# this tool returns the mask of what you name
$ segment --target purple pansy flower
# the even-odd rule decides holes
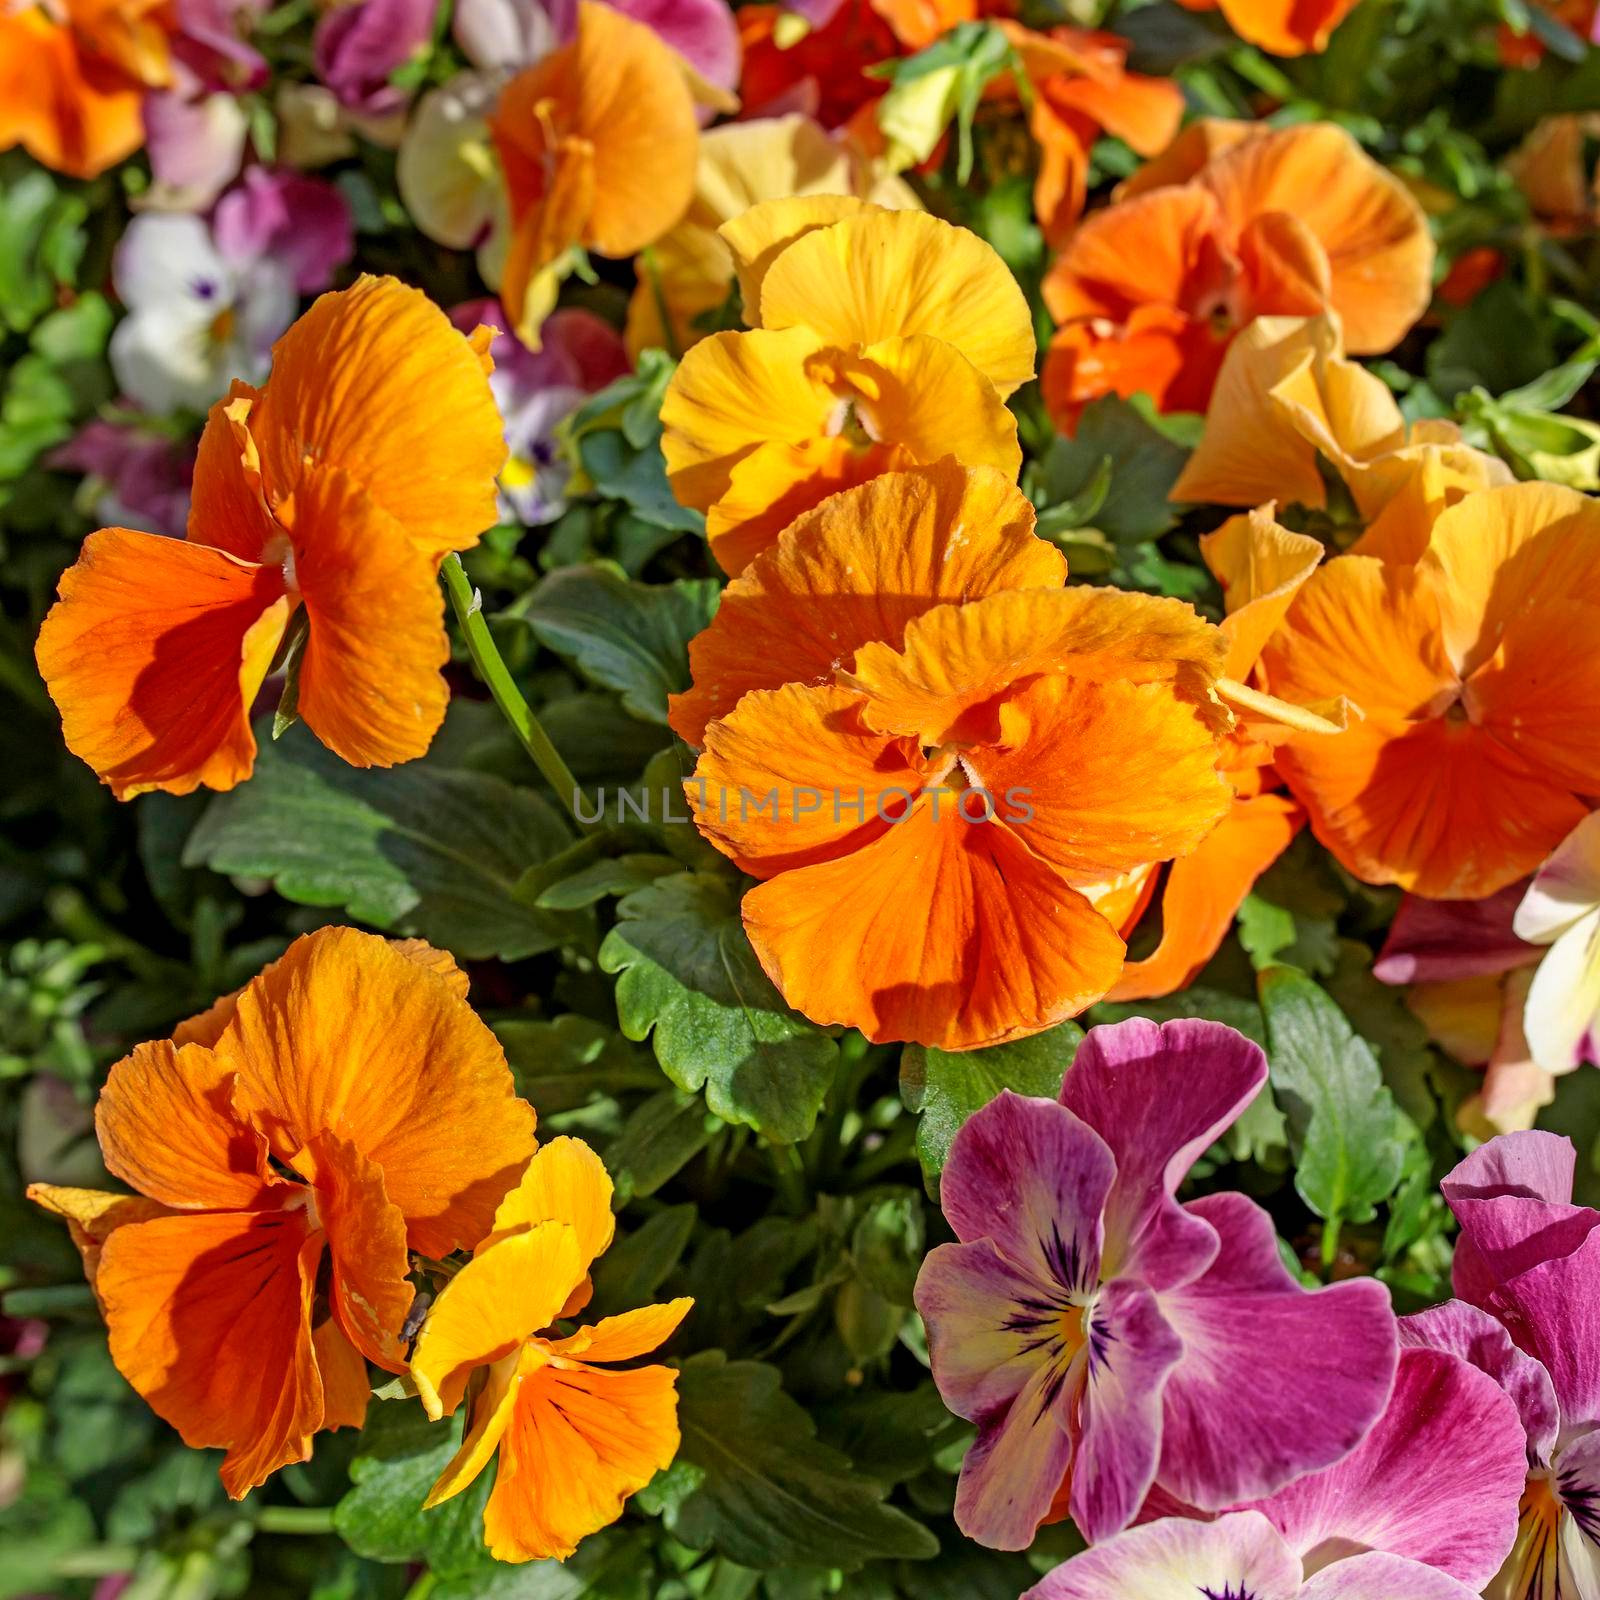
[[[968,1536],[998,1548],[1026,1548],[1070,1470],[1069,1511],[1087,1538],[1104,1540],[1130,1524],[1154,1484],[1185,1504],[1213,1511],[1274,1492],[1295,1478],[1338,1461],[1356,1447],[1385,1408],[1396,1370],[1399,1340],[1386,1289],[1371,1279],[1305,1292],[1281,1264],[1271,1219],[1241,1194],[1212,1195],[1181,1206],[1174,1195],[1196,1159],[1242,1112],[1267,1080],[1260,1048],[1224,1025],[1199,1020],[1133,1021],[1089,1031],[1055,1102],[1005,1092],[971,1118],[956,1137],[942,1179],[942,1205],[959,1241],[929,1253],[915,1295],[928,1330],[934,1377],[947,1404],[979,1430],[962,1468],[954,1515]]]
[[[111,416],[91,421],[47,459],[50,466],[79,472],[89,478],[95,495],[95,512],[102,524],[179,537],[185,536],[197,442],[191,438],[181,441],[140,427],[136,418]]]
[[[502,518],[536,527],[560,516],[571,469],[558,447],[558,426],[590,395],[630,370],[622,337],[599,317],[575,307],[556,311],[541,325],[541,348],[534,352],[505,330],[490,345],[495,367],[489,383],[504,420],[508,458],[499,478]],[[465,332],[480,324],[506,330],[511,322],[497,300],[487,299],[465,303],[451,312],[452,321]]]
[[[299,294],[320,293],[331,285],[336,269],[351,259],[354,252],[354,227],[349,205],[335,184],[299,173],[254,167],[245,173],[241,184],[219,201],[213,217],[213,234],[218,247],[227,258],[240,262],[271,257],[288,269]]]
[[[355,0],[330,9],[318,24],[312,45],[316,74],[347,110],[369,117],[383,117],[403,109],[408,96],[390,82],[392,74],[421,51],[431,38],[438,0]]]
[[[1600,1211],[1572,1204],[1575,1152],[1569,1140],[1545,1132],[1518,1132],[1492,1139],[1464,1160],[1443,1183],[1444,1194],[1461,1227],[1452,1273],[1458,1299],[1404,1320],[1401,1334],[1406,1343],[1448,1350],[1471,1362],[1501,1385],[1518,1410],[1525,1438],[1526,1480],[1515,1547],[1488,1591],[1498,1600],[1596,1600],[1600,1595],[1600,1247]]]

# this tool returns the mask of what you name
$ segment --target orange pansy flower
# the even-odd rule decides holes
[[[1325,50],[1333,31],[1355,8],[1360,0],[1177,0],[1190,11],[1221,10],[1233,30],[1246,41],[1278,56],[1291,57]]]
[[[1237,720],[1222,744],[1221,764],[1235,792],[1228,813],[1193,853],[1172,862],[1161,890],[1162,935],[1149,957],[1128,964],[1109,997],[1122,1000],[1164,995],[1188,986],[1219,948],[1252,885],[1290,843],[1306,818],[1297,801],[1274,791],[1280,784],[1272,764],[1277,746],[1292,735],[1332,735],[1345,726],[1349,715],[1344,705],[1294,706],[1270,697],[1259,659],[1299,591],[1324,556],[1321,541],[1281,528],[1269,507],[1233,518],[1200,541],[1203,558],[1222,586],[1227,614],[1220,627],[1226,643],[1224,691]]]
[[[222,1482],[235,1499],[286,1463],[307,1459],[317,1430],[362,1424],[369,1391],[364,1359],[403,1372],[401,1331],[412,1301],[409,1251],[435,1258],[480,1241],[534,1146],[532,1108],[517,1099],[500,1044],[464,1003],[459,977],[438,952],[418,961],[374,935],[330,927],[303,937],[240,992],[227,1019],[200,1025],[210,1043],[146,1043],[112,1068],[96,1109],[97,1132],[107,1168],[138,1192],[130,1197],[35,1185],[29,1196],[69,1218],[110,1332],[111,1355],[121,1373],[192,1448],[223,1448]]]
[[[1231,342],[1207,412],[1204,434],[1171,492],[1174,501],[1252,506],[1274,499],[1321,509],[1327,502],[1327,486],[1320,463],[1327,462],[1345,482],[1362,516],[1374,519],[1424,471],[1433,471],[1455,488],[1455,499],[1469,490],[1513,481],[1504,462],[1464,444],[1458,425],[1429,418],[1408,425],[1387,383],[1345,356],[1342,332],[1335,316],[1311,318],[1260,317]]]
[[[260,391],[240,383],[212,409],[200,444],[186,541],[116,528],[90,534],[39,634],[36,660],[63,718],[64,741],[123,799],[151,790],[229,789],[250,775],[256,750],[248,712],[301,606],[307,629],[299,661],[298,714],[324,743],[355,766],[385,766],[423,755],[442,718],[448,694],[439,670],[449,656],[436,570],[445,553],[470,547],[497,518],[495,477],[505,457],[502,425],[487,382],[487,329],[465,339],[424,295],[391,279],[364,277],[350,290],[323,296],[276,345],[271,380]]]
[[[1278,767],[1309,812],[1317,836],[1351,872],[1369,882],[1396,883],[1428,898],[1482,899],[1533,870],[1588,812],[1585,797],[1600,793],[1600,750],[1591,734],[1600,715],[1600,656],[1593,648],[1600,607],[1600,509],[1584,495],[1550,485],[1530,483],[1479,490],[1436,512],[1419,554],[1395,543],[1378,554],[1353,553],[1331,560],[1306,583],[1264,655],[1274,692],[1305,702],[1348,694],[1365,716],[1334,737],[1293,741],[1279,750]]]
[[[1163,410],[1205,410],[1230,339],[1257,316],[1339,314],[1350,351],[1370,354],[1391,348],[1422,314],[1430,298],[1433,246],[1421,208],[1401,183],[1365,155],[1347,133],[1332,124],[1311,124],[1244,135],[1183,181],[1140,190],[1085,220],[1044,279],[1044,298],[1058,325],[1042,376],[1046,401],[1059,426],[1072,427],[1083,406],[1101,394],[1147,392]]]
[[[887,92],[887,81],[867,74],[867,69],[904,53],[893,29],[869,0],[845,0],[823,26],[805,31],[797,40],[789,32],[800,19],[782,5],[761,3],[741,6],[735,10],[742,50],[740,97],[747,115],[769,116],[798,109],[832,130],[844,127]]]
[[[997,254],[975,235],[919,211],[889,211],[849,197],[820,195],[762,203],[719,230],[734,256],[750,331],[720,333],[703,340],[685,355],[662,402],[663,450],[673,490],[683,504],[706,511],[711,551],[729,574],[737,574],[795,518],[835,491],[897,468],[953,456],[967,464],[993,466],[1014,477],[1021,466],[1015,426],[1003,399],[1032,374],[1035,343],[1025,298]]]
[[[1125,141],[1140,155],[1154,158],[1174,141],[1184,111],[1182,90],[1173,81],[1127,72],[1128,43],[1115,35],[1062,26],[1039,32],[1005,20],[1000,25],[1017,52],[1033,93],[1028,125],[1040,149],[1040,165],[1034,188],[1034,210],[1048,243],[1062,245],[1085,209],[1090,151],[1101,130]]]
[[[698,132],[693,94],[685,65],[651,28],[596,0],[580,0],[575,38],[514,77],[502,93],[490,124],[506,180],[512,230],[500,296],[520,333],[535,330],[554,300],[554,279],[549,270],[575,245],[612,257],[629,257],[665,233],[685,213],[693,193]]]
[[[1026,502],[993,474],[973,475],[960,495],[939,470],[895,475],[839,496],[787,532],[738,593],[727,632],[697,655],[697,687],[673,706],[679,729],[703,726],[704,751],[687,789],[701,831],[761,883],[744,897],[743,921],[762,964],[792,1005],[817,1021],[858,1027],[874,1040],[911,1040],[955,1050],[989,1045],[1045,1029],[1102,996],[1117,978],[1125,950],[1117,931],[1148,865],[1193,850],[1226,811],[1232,791],[1218,771],[1219,739],[1231,720],[1214,695],[1224,638],[1183,603],[1101,589],[1061,588],[1059,561],[1034,548]],[[797,677],[774,688],[739,663],[732,644],[743,635],[789,638],[798,618],[809,618]],[[1039,585],[984,591],[969,578],[990,570],[990,581]]]
[[[462,1446],[425,1502],[433,1507],[471,1485],[498,1451],[498,1471],[484,1511],[485,1543],[498,1561],[565,1559],[588,1534],[616,1520],[626,1499],[670,1463],[678,1447],[676,1372],[661,1365],[614,1370],[614,1365],[650,1352],[670,1337],[693,1303],[686,1298],[615,1315],[562,1337],[550,1326],[587,1300],[586,1273],[613,1238],[612,1184],[598,1158],[583,1142],[564,1136],[540,1148],[496,1212],[492,1230],[432,1306],[412,1355],[411,1370],[424,1406],[434,1419],[453,1413],[466,1397],[469,1411]]]

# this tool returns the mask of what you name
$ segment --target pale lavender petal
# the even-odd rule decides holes
[[[389,82],[392,73],[415,55],[430,39],[438,0],[355,0],[324,13],[312,40],[316,74],[346,108],[368,116],[384,116],[404,107],[406,96]]]
[[[1055,1568],[1021,1598],[1027,1600],[1198,1600],[1220,1600],[1293,1600],[1300,1594],[1301,1565],[1274,1528],[1255,1512],[1244,1512],[1209,1522],[1162,1520],[1126,1532]]]
[[[1525,1007],[1525,1034],[1532,1060],[1545,1071],[1562,1075],[1585,1063],[1600,1061],[1600,907],[1592,908],[1559,935],[1549,947],[1534,976]]]
[[[1431,1567],[1386,1553],[1367,1553],[1337,1561],[1309,1579],[1300,1590],[1300,1600],[1477,1600],[1479,1591]]]
[[[1183,1342],[1163,1317],[1153,1292],[1125,1278],[1108,1284],[1096,1299],[1087,1322],[1088,1363],[1080,1414],[1080,1435],[1069,1500],[1070,1513],[1086,1539],[1097,1543],[1131,1524],[1155,1478],[1162,1442],[1162,1396],[1171,1372],[1183,1356]]]
[[[1520,939],[1513,930],[1513,919],[1528,883],[1526,879],[1480,901],[1437,901],[1406,894],[1402,900],[1372,973],[1384,983],[1403,984],[1496,975],[1539,960],[1539,948]]]
[[[1105,1139],[1116,1161],[1117,1179],[1106,1206],[1104,1276],[1133,1275],[1159,1289],[1192,1279],[1209,1264],[1215,1248],[1209,1232],[1172,1199],[1193,1163],[1246,1108],[1267,1079],[1267,1063],[1261,1048],[1228,1026],[1199,1019],[1179,1019],[1162,1024],[1137,1018],[1091,1029],[1080,1045],[1062,1087],[1059,1100]]]
[[[965,1535],[991,1548],[1014,1550],[1026,1549],[1049,1510],[1057,1489],[1072,1462],[1072,1441],[1069,1433],[1070,1393],[1060,1385],[1054,1367],[1042,1365],[1008,1408],[979,1424],[977,1437],[963,1459],[954,1508],[954,1520]]]
[[[238,173],[244,152],[247,130],[246,117],[237,97],[227,93],[190,98],[175,92],[156,92],[145,95],[142,110],[148,155],[160,203],[178,209],[194,211],[207,209]]]
[[[1016,1267],[1046,1281],[1082,1293],[1100,1280],[1101,1215],[1116,1172],[1104,1139],[1058,1103],[1004,1091],[966,1121],[955,1137],[941,1177],[940,1204],[959,1240],[989,1238]]]
[[[1241,1194],[1223,1193],[1196,1200],[1188,1209],[1214,1229],[1222,1242],[1217,1261],[1197,1282],[1160,1294],[1162,1313],[1184,1341],[1184,1358],[1166,1387],[1160,1482],[1166,1490],[1200,1509],[1215,1510],[1273,1493],[1296,1477],[1330,1466],[1355,1448],[1385,1409],[1397,1369],[1398,1335],[1386,1287],[1367,1277],[1313,1291],[1304,1290],[1281,1264],[1271,1217]]]
[[[220,200],[213,217],[213,234],[222,253],[241,266],[271,256],[287,268],[299,293],[318,293],[330,286],[336,270],[354,254],[354,224],[348,204],[335,184],[292,171],[274,172],[254,166],[245,173],[241,185]]]
[[[1514,917],[1517,935],[1542,945],[1551,943],[1600,903],[1600,811],[1594,811],[1578,824],[1536,873]]]
[[[1525,1438],[1515,1406],[1492,1379],[1455,1356],[1426,1348],[1402,1351],[1392,1400],[1382,1419],[1358,1448],[1339,1465],[1295,1482],[1255,1507],[1267,1515],[1313,1569],[1334,1558],[1365,1549],[1384,1551],[1432,1566],[1468,1584],[1481,1586],[1494,1576],[1514,1542],[1526,1473]]]
[[[933,1376],[947,1407],[967,1420],[982,1421],[1011,1403],[1038,1369],[1051,1359],[1052,1336],[1067,1308],[1049,1288],[1007,1264],[989,1241],[937,1246],[923,1261],[914,1290],[916,1306],[926,1325]]]
[[[1590,1563],[1589,1580],[1600,1579],[1600,1429],[1579,1437],[1561,1451],[1555,1477],[1557,1493],[1580,1538],[1575,1544]],[[1580,1600],[1590,1600],[1589,1594],[1580,1587]]]
[[[452,17],[452,34],[470,63],[480,70],[506,69],[514,71],[538,61],[572,37],[576,29],[577,0],[480,0],[457,0]]]
[[[609,5],[650,28],[691,65],[701,78],[720,88],[731,90],[737,86],[740,68],[740,43],[733,12],[724,0],[606,0]]]
[[[1516,1404],[1527,1440],[1529,1466],[1547,1466],[1559,1434],[1560,1413],[1549,1375],[1540,1363],[1517,1348],[1505,1326],[1484,1311],[1457,1299],[1399,1320],[1401,1348],[1428,1348],[1445,1351],[1466,1361],[1491,1377]]]

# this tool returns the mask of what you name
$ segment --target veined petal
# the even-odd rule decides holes
[[[1533,1061],[1546,1072],[1569,1073],[1585,1061],[1595,1062],[1600,1052],[1600,905],[1557,937],[1535,971],[1527,1000],[1524,1026]]]
[[[26,1198],[48,1211],[66,1219],[72,1241],[80,1251],[87,1281],[94,1287],[101,1251],[106,1239],[120,1226],[171,1214],[168,1207],[142,1196],[35,1183],[26,1188]]]
[[[1513,927],[1517,940],[1542,944],[1552,943],[1600,905],[1600,813],[1592,813],[1579,824],[1540,868],[1515,911]]]
[[[480,1251],[452,1278],[430,1310],[411,1357],[410,1368],[425,1409],[435,1419],[456,1411],[474,1369],[495,1364],[518,1351],[531,1336],[555,1322],[566,1298],[583,1273],[575,1229],[564,1221],[543,1221],[502,1236]]]
[[[1516,883],[1487,898],[1471,901],[1427,900],[1408,895],[1402,899],[1372,972],[1382,981],[1391,984],[1433,983],[1499,975],[1540,960],[1540,949],[1515,935],[1512,920],[1525,891]]]
[[[523,1379],[521,1346],[488,1367],[484,1384],[471,1401],[460,1448],[434,1484],[424,1504],[425,1511],[459,1493],[477,1479],[493,1455],[512,1419]]]
[[[323,1428],[334,1430],[345,1427],[360,1428],[364,1426],[371,1390],[367,1361],[347,1336],[336,1319],[330,1315],[312,1330],[313,1350],[323,1388],[324,1402]]]
[[[803,194],[792,192],[781,196],[766,195],[722,224],[717,233],[732,255],[747,325],[785,326],[763,323],[760,315],[762,284],[767,272],[780,255],[804,235],[875,208],[867,201],[845,193]]]
[[[781,252],[766,271],[760,289],[760,321],[764,328],[806,327],[839,347],[864,346],[903,336],[926,334],[956,348],[990,381],[1002,399],[1034,374],[1036,340],[1023,291],[991,246],[972,233],[922,212],[873,210],[807,232]]]
[[[1223,669],[1228,676],[1244,681],[1286,615],[1297,594],[1319,566],[1324,550],[1320,540],[1288,531],[1276,522],[1269,508],[1230,518],[1221,528],[1201,538],[1202,556],[1222,588],[1227,615],[1221,625],[1228,647]]]
[[[859,645],[873,641],[899,646],[907,623],[938,603],[962,601],[1005,589],[1061,586],[1067,566],[1057,547],[1033,533],[1034,508],[1000,471],[948,461],[889,474],[830,498],[794,522],[726,588],[711,625],[689,643],[693,688],[670,701],[670,724],[690,745],[703,745],[707,722],[732,710],[746,692],[792,682],[814,685],[830,680],[836,667],[848,669]]]
[[[389,1198],[407,1218],[411,1248],[438,1259],[488,1233],[494,1210],[533,1150],[533,1110],[517,1097],[499,1042],[441,977],[392,949],[384,939],[347,928],[326,928],[296,940],[282,958],[246,987],[216,1047],[217,1059],[239,1075],[239,1095],[270,1136],[281,1159],[290,1160],[315,1133],[329,1130],[352,1143],[382,1169]]]
[[[115,1365],[158,1414],[173,1425],[191,1448],[225,1447],[221,1476],[230,1497],[239,1498],[281,1466],[310,1457],[312,1435],[323,1423],[324,1399],[313,1350],[310,1310],[322,1240],[309,1233],[304,1209],[165,1217],[118,1228],[106,1242],[97,1279]]]
[[[498,1475],[484,1514],[486,1543],[496,1560],[565,1559],[583,1538],[617,1519],[627,1498],[670,1464],[679,1444],[675,1370],[657,1366],[613,1372],[555,1360],[534,1368],[525,1355],[523,1381],[500,1444]]]
[[[527,1163],[518,1183],[507,1192],[496,1212],[489,1244],[510,1231],[550,1221],[563,1221],[574,1229],[579,1263],[574,1282],[611,1243],[615,1224],[612,1212],[613,1186],[609,1175],[596,1153],[581,1140],[564,1135],[541,1146]]]
[[[1478,1591],[1431,1566],[1388,1554],[1373,1551],[1341,1559],[1312,1576],[1300,1590],[1300,1600],[1387,1600],[1402,1594],[1409,1600],[1477,1600]]]
[[[681,1297],[668,1302],[640,1308],[601,1319],[599,1323],[581,1328],[576,1334],[564,1339],[549,1341],[551,1350],[559,1356],[582,1359],[585,1364],[619,1362],[652,1352],[672,1336],[693,1305],[692,1298]]]
[[[39,668],[62,714],[64,742],[123,799],[156,789],[183,795],[200,786],[226,791],[250,775],[256,747],[247,716],[284,633],[292,608],[280,573],[196,544],[122,529],[105,529],[86,538],[77,562],[60,578],[60,599],[45,619],[35,647]]]

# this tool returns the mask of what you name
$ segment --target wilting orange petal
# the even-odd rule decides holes
[[[898,647],[907,622],[939,602],[964,600],[1003,589],[1061,586],[1067,566],[1057,547],[1033,533],[1033,507],[999,470],[963,466],[949,460],[880,477],[829,499],[797,520],[726,588],[711,624],[688,647],[694,687],[670,700],[670,726],[691,745],[702,745],[707,722],[730,711],[747,692],[788,682],[825,683],[838,665],[848,668],[858,646],[874,639]]]
[[[474,1369],[496,1363],[521,1348],[526,1339],[555,1321],[573,1284],[583,1275],[577,1235],[569,1223],[550,1219],[498,1237],[479,1252],[450,1281],[429,1312],[412,1356],[411,1370],[426,1411],[435,1419],[456,1411]]]
[[[1221,628],[1228,645],[1223,671],[1233,679],[1246,679],[1301,588],[1321,562],[1325,550],[1320,540],[1284,529],[1274,518],[1270,506],[1231,518],[1218,529],[1200,538],[1201,555],[1222,588],[1226,614]]]
[[[309,1458],[313,1433],[324,1423],[324,1397],[314,1354],[310,1312],[322,1240],[309,1234],[304,1209],[172,1216],[117,1228],[104,1245],[97,1281],[116,1367],[158,1414],[175,1427],[190,1448],[226,1448],[221,1477],[229,1495],[237,1499],[283,1465]]]
[[[1216,734],[1199,708],[1178,698],[1170,684],[1048,676],[1017,691],[1001,707],[999,747],[974,749],[966,759],[971,773],[994,798],[1004,817],[1011,796],[1024,796],[1033,814],[1015,828],[1033,853],[1063,871],[1074,883],[1092,883],[1194,850],[1229,809],[1233,792],[1219,772]]]
[[[534,1113],[516,1094],[499,1042],[443,979],[392,949],[384,939],[347,928],[326,928],[296,940],[282,958],[248,985],[238,999],[236,1013],[216,1043],[217,1058],[239,1074],[238,1094],[269,1133],[279,1159],[290,1160],[316,1131],[334,1131],[382,1169],[389,1198],[407,1218],[411,1248],[436,1259],[477,1242],[489,1230],[496,1207],[532,1152]]]
[[[882,835],[924,784],[927,764],[901,740],[887,737],[863,725],[861,695],[836,685],[787,685],[746,695],[732,712],[707,728],[705,749],[686,788],[701,833],[749,872],[764,877],[797,865],[836,857]]]
[[[555,1362],[537,1366],[525,1355],[522,1384],[501,1441],[496,1482],[484,1512],[485,1540],[493,1557],[504,1562],[567,1557],[584,1537],[617,1519],[625,1499],[671,1463],[678,1446],[676,1372],[660,1366],[614,1372]]]
[[[1349,351],[1358,354],[1380,353],[1393,347],[1423,313],[1430,298],[1434,248],[1422,208],[1399,181],[1364,154],[1349,134],[1334,124],[1318,123],[1273,130],[1239,144],[1201,171],[1193,186],[1214,195],[1223,215],[1240,231],[1262,213],[1282,212],[1298,220],[1317,240],[1328,257],[1332,307],[1341,317]],[[1266,305],[1263,310],[1292,309]]]
[[[762,283],[773,262],[803,235],[873,208],[868,202],[847,193],[766,197],[721,225],[717,232],[733,257],[747,324],[762,326],[759,313]]]
[[[406,1366],[401,1335],[415,1293],[407,1278],[410,1268],[404,1215],[387,1199],[383,1171],[347,1141],[325,1131],[310,1139],[300,1159],[301,1170],[314,1175],[315,1203],[327,1237],[331,1260],[330,1301],[342,1330],[363,1355],[391,1372],[403,1372]]]
[[[561,1356],[582,1359],[586,1362],[612,1363],[631,1359],[655,1350],[670,1338],[693,1305],[693,1299],[682,1297],[666,1303],[640,1308],[605,1318],[567,1338],[550,1342],[551,1350]]]
[[[443,719],[449,696],[441,671],[449,656],[441,590],[428,560],[421,559],[402,527],[344,469],[332,467],[306,469],[295,492],[293,534],[296,551],[296,576],[308,615],[308,631],[300,664],[297,711],[321,741],[353,766],[388,766],[424,755]]]
[[[581,1140],[564,1135],[541,1146],[528,1162],[517,1184],[507,1192],[495,1214],[492,1234],[479,1249],[485,1249],[506,1233],[548,1221],[561,1221],[573,1227],[580,1262],[573,1284],[586,1273],[591,1262],[607,1249],[614,1235],[613,1184],[597,1154]]]
[[[60,579],[60,597],[40,629],[35,658],[62,715],[64,740],[123,800],[155,788],[183,795],[200,786],[230,790],[251,772],[256,748],[247,716],[287,626],[292,606],[278,569],[250,566],[222,552],[187,542],[123,529],[107,529],[88,535],[76,563]]]
[[[1235,914],[1258,877],[1288,846],[1305,819],[1301,808],[1286,796],[1271,793],[1235,800],[1229,812],[1192,854],[1175,860],[1169,869],[1161,896],[1162,940],[1148,958],[1127,964],[1108,998],[1130,1000],[1163,996],[1188,986],[1217,951],[1232,925]]]
[[[306,469],[325,463],[345,470],[403,528],[417,550],[437,564],[446,552],[468,549],[497,519],[496,477],[506,458],[503,427],[479,354],[427,296],[390,278],[363,276],[350,289],[321,296],[274,347],[271,379],[248,417],[274,505],[296,492]]]
[[[26,1197],[46,1210],[67,1220],[70,1234],[82,1257],[86,1280],[94,1288],[101,1251],[105,1241],[116,1228],[126,1224],[171,1214],[168,1207],[141,1196],[37,1183],[28,1185]]]
[[[321,1426],[326,1429],[364,1426],[371,1390],[366,1361],[342,1330],[337,1320],[330,1316],[313,1330],[313,1350],[323,1389],[324,1413]]]
[[[1025,677],[1043,673],[1067,673],[1080,678],[1122,678],[1135,682],[1176,680],[1199,695],[1220,670],[1226,645],[1221,633],[1184,602],[1100,588],[1077,588],[998,592],[961,606],[939,606],[906,624],[903,650],[871,643],[860,646],[848,682],[870,697],[862,717],[872,728],[917,736],[925,746],[944,743],[967,713]]]
[[[1027,828],[964,819],[955,794],[942,790],[938,818],[930,795],[870,844],[840,858],[782,873],[745,894],[743,921],[761,962],[788,1002],[816,1022],[857,1027],[872,1041],[913,1041],[946,1049],[977,1048],[1039,1031],[1075,1014],[1107,991],[1120,970],[1125,946],[1113,928],[1057,870],[1033,855],[1023,841]]]
[[[266,1170],[267,1144],[236,1108],[232,1069],[202,1045],[142,1044],[112,1067],[96,1106],[96,1130],[107,1169],[150,1198],[181,1210],[238,1209],[272,1203],[282,1184]]]
[[[1033,375],[1037,345],[1025,297],[998,254],[977,235],[922,212],[874,210],[807,233],[779,254],[764,276],[761,287],[760,325],[770,329],[807,327],[835,346],[864,346],[903,336],[928,335],[958,349],[992,384],[1002,399]]]

